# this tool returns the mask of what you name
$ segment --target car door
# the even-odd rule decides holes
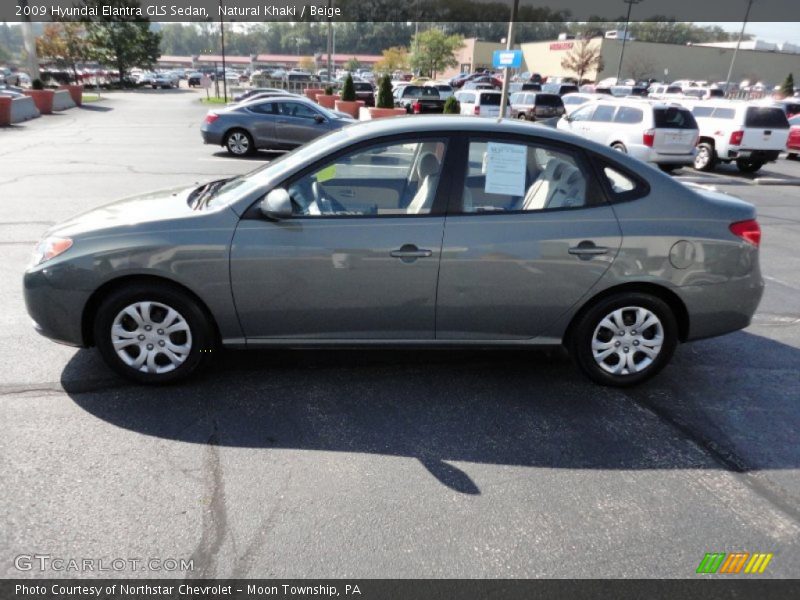
[[[275,102],[262,102],[249,105],[243,109],[246,116],[246,124],[247,128],[251,133],[258,148],[265,148],[272,144],[276,139],[276,116],[274,110]]]
[[[476,136],[464,140],[455,172],[461,189],[454,185],[445,231],[437,296],[437,340],[524,340],[547,335],[549,328],[587,293],[612,264],[621,243],[621,231],[612,209],[606,202],[584,155],[579,149],[564,144],[554,145],[525,136],[494,136],[490,139]]]
[[[615,105],[605,104],[598,104],[592,114],[587,124],[586,137],[591,140],[605,145],[609,145],[615,141],[619,141],[625,138],[625,132],[614,127],[613,121],[617,108]]]
[[[323,114],[312,107],[300,102],[290,101],[275,101],[276,111],[276,134],[280,143],[288,147],[301,145],[329,131],[328,120]]]
[[[423,340],[435,337],[435,298],[444,222],[445,184],[450,180],[438,176],[446,168],[448,137],[416,135],[353,147],[316,163],[281,184],[292,198],[293,217],[270,222],[251,209],[252,217],[242,219],[234,235],[231,251],[231,284],[239,318],[249,344],[268,344],[277,340]],[[341,193],[348,188],[353,195]]]
[[[561,119],[556,126],[560,129],[565,129],[583,137],[588,137],[589,133],[589,121],[595,109],[594,103],[587,106],[583,106],[577,109],[566,118]]]

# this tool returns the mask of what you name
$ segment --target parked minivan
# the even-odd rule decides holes
[[[547,83],[542,86],[542,91],[549,93],[556,94],[560,96],[570,93],[575,93],[580,91],[577,85],[569,83]]]
[[[460,105],[460,114],[465,115],[472,115],[484,117],[498,117],[500,114],[500,108],[502,92],[493,90],[464,90],[456,93],[455,96]],[[506,113],[506,117],[510,114],[507,106]]]
[[[565,107],[561,97],[555,94],[551,94],[542,92],[518,92],[511,95],[509,100],[511,116],[519,119],[523,119],[533,121],[561,117],[565,112]]]
[[[680,105],[651,102],[644,100],[613,100],[594,102],[581,107],[559,121],[557,127],[631,155],[644,161],[657,164],[662,170],[669,171],[680,166],[693,164],[699,131],[698,126],[690,110]]]
[[[775,161],[781,152],[785,150],[790,128],[786,114],[781,107],[760,105],[744,102],[720,100],[722,101],[685,102],[690,108],[699,126],[700,136],[694,168],[705,171],[712,170],[719,161],[727,163],[734,161],[741,172],[752,173],[757,171],[767,162]]]

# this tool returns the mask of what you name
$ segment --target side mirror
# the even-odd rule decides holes
[[[315,122],[319,124],[325,122],[325,118],[321,115],[318,114],[314,116],[314,118]]]
[[[259,209],[262,215],[267,219],[275,221],[292,217],[292,209],[291,200],[288,192],[283,188],[275,188],[267,194],[265,198],[259,203]]]

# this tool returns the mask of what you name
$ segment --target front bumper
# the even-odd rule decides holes
[[[26,272],[23,279],[23,293],[27,311],[34,323],[34,328],[42,335],[63,344],[82,347],[86,345],[82,329],[82,320],[83,312],[91,292],[59,286],[61,268],[50,269],[46,267],[33,269]]]

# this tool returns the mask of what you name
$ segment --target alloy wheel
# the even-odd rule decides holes
[[[232,153],[239,155],[247,154],[249,150],[250,144],[246,134],[239,132],[231,133],[228,138],[227,144]]]

